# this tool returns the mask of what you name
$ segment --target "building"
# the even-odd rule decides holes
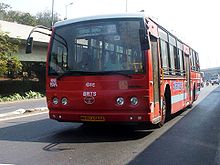
[[[215,67],[213,68],[203,69],[200,71],[204,72],[204,78],[205,80],[209,80],[210,81],[212,76],[215,75],[220,75],[220,67]]]
[[[32,36],[34,40],[33,52],[31,54],[27,54],[25,53],[26,49],[26,39],[28,38],[29,34],[34,27],[15,23],[13,22],[9,22],[0,20],[0,31],[1,31],[8,34],[10,38],[18,38],[21,42],[19,46],[19,52],[15,54],[21,62],[23,65],[22,73],[19,73],[18,77],[15,78],[17,79],[10,80],[9,81],[7,77],[1,81],[0,82],[0,95],[3,95],[12,94],[16,92],[19,93],[23,93],[30,90],[44,92],[45,90],[46,66],[46,62],[47,48],[49,41],[49,36],[44,35],[39,33],[34,33],[30,36]],[[48,31],[43,31],[49,33],[51,33]]]
[[[20,47],[19,45],[19,50],[18,54],[16,54],[20,61],[25,62],[46,62],[46,60],[47,46],[49,41],[49,37],[45,35],[38,33],[33,33],[34,42],[33,53],[31,54],[25,54],[26,43],[26,39],[27,39],[29,34],[33,28],[34,27],[30,26],[19,24],[13,22],[9,22],[0,20],[0,31],[4,31],[2,32],[8,33],[9,37],[13,38],[17,38],[20,39],[21,43]]]

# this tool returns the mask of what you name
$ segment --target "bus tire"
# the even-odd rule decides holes
[[[196,89],[194,84],[193,93],[193,97],[192,104],[196,99]]]
[[[161,120],[158,124],[158,127],[161,127],[165,124],[166,120],[167,116],[166,118],[167,110],[167,106],[166,99],[164,96],[164,99],[162,101],[162,111]]]
[[[194,84],[192,96],[192,100],[191,103],[186,107],[188,108],[192,108],[194,101],[195,103],[196,97],[195,99],[196,95],[195,85]]]

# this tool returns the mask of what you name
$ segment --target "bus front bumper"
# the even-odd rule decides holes
[[[65,112],[50,110],[49,113],[49,117],[52,119],[63,122],[83,122],[81,123],[88,122],[130,122],[148,122],[150,119],[149,114],[145,113],[105,113],[107,112],[103,113],[85,113],[69,112]]]

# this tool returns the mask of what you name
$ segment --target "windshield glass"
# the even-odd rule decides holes
[[[49,60],[49,74],[61,74],[67,71],[82,71],[83,75],[87,72],[100,72],[119,71],[128,74],[144,73],[144,60],[143,51],[141,50],[141,46],[139,33],[140,29],[144,27],[143,23],[143,19],[109,19],[107,20],[103,20],[89,21],[67,25],[61,27],[57,27],[52,38],[52,45],[51,52]]]

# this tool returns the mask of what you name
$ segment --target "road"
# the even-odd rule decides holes
[[[157,164],[205,164],[220,164],[220,107],[220,86],[207,96],[207,92],[212,89],[209,87],[204,89],[200,98],[201,102],[197,101],[192,111],[189,109],[183,112],[168,122],[161,128],[135,129],[129,126],[114,126],[110,125],[94,126],[89,126],[73,123],[61,123],[48,119],[48,115],[46,114],[4,121],[0,121],[0,163],[7,164],[25,165],[34,164],[95,164],[119,165],[124,164]]]
[[[156,141],[137,156],[134,160],[129,163],[130,165],[163,164],[193,165],[220,165],[220,98],[220,87],[219,87],[211,93],[208,97],[202,101],[188,114],[168,131]]]
[[[28,109],[32,108],[47,107],[46,100],[46,98],[41,98],[43,99],[38,99],[26,100],[11,102],[4,103],[0,103],[0,114],[5,113],[11,112],[19,109]]]

